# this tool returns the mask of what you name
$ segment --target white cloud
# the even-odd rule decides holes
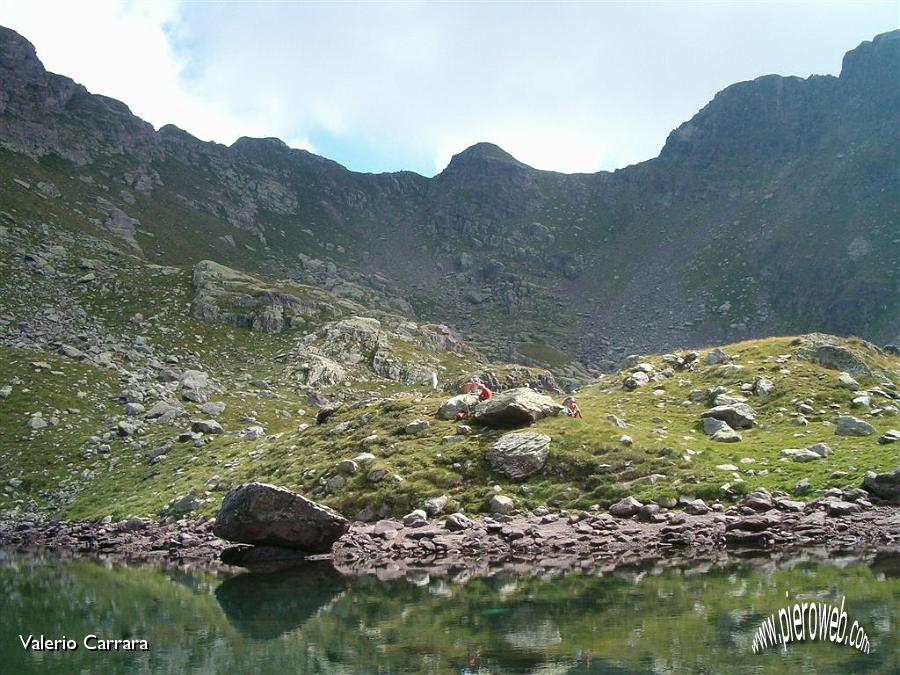
[[[81,3],[2,0],[0,4],[0,24],[14,29],[35,44],[38,55],[48,70],[72,77],[93,92],[122,100],[139,116],[157,126],[172,123],[203,139],[229,143],[243,135],[278,135],[283,122],[268,115],[265,107],[243,110],[231,103],[232,95],[220,96],[192,88],[186,74],[193,65],[190,52],[177,50],[173,39],[182,29],[180,4],[176,2],[127,2],[120,0],[96,0]],[[292,139],[306,148],[313,148],[308,139],[297,137]]]
[[[572,172],[614,168],[655,156],[671,129],[691,116],[719,90],[733,82],[773,72],[785,74],[838,73],[843,52],[879,32],[897,27],[895,3],[841,4],[633,3],[566,4],[382,3],[376,4],[127,2],[112,0],[75,3],[0,0],[0,22],[30,38],[48,69],[71,76],[95,92],[119,98],[155,126],[171,122],[201,138],[230,143],[241,135],[281,137],[294,147],[335,146],[338,160],[351,167],[388,164],[393,168],[441,169],[453,154],[478,141],[493,141],[526,163],[541,168]]]

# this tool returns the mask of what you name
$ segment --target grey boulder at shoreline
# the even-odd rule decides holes
[[[213,529],[214,535],[232,542],[255,545],[267,545],[291,548],[313,553],[329,553],[333,545],[349,528],[348,520],[331,509],[284,488],[264,483],[252,482],[238,486],[225,496]]]

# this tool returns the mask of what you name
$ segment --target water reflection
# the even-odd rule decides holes
[[[755,559],[669,569],[653,564],[585,574],[515,574],[503,569],[486,576],[436,576],[420,571],[405,578],[343,577],[326,564],[315,563],[270,573],[229,574],[114,565],[0,554],[0,671],[15,673],[123,672],[176,673],[246,672],[263,673],[665,673],[900,672],[900,582],[897,552],[864,560],[850,556],[821,561],[802,556],[787,560]],[[754,656],[749,647],[761,619],[791,601],[832,601],[846,595],[849,611],[864,624],[875,649],[867,656],[843,646],[808,642]],[[150,640],[150,654],[44,653],[24,652],[16,636],[24,632],[52,636],[129,635]]]
[[[273,639],[298,628],[323,608],[328,606],[348,585],[347,578],[337,572],[328,561],[319,561],[270,572],[246,572],[226,579],[215,590],[215,597],[230,623],[242,634],[255,639]]]

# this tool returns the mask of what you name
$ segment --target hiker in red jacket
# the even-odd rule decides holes
[[[482,383],[479,383],[478,388],[478,395],[479,401],[484,401],[489,400],[492,396],[492,391],[486,386]]]

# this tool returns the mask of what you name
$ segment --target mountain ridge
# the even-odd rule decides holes
[[[178,264],[210,258],[248,270],[312,281],[304,256],[335,268],[332,278],[381,285],[416,317],[455,324],[492,357],[538,363],[549,345],[570,361],[611,369],[627,353],[818,329],[888,342],[900,338],[896,255],[897,197],[891,191],[892,166],[897,166],[896,97],[880,85],[898,72],[900,31],[883,34],[847,53],[841,76],[765,77],[729,86],[670,135],[658,157],[611,172],[568,174],[532,169],[492,143],[479,143],[457,154],[443,171],[430,179],[412,172],[358,173],[308,151],[289,149],[281,140],[241,138],[230,146],[202,141],[170,124],[155,130],[118,101],[92,95],[69,78],[46,72],[26,38],[2,28],[0,42],[0,166],[27,183],[47,182],[62,194],[51,206],[28,196],[19,185],[4,188],[2,207],[58,217],[103,236],[120,236],[122,222],[136,221],[132,240],[149,257]]]

